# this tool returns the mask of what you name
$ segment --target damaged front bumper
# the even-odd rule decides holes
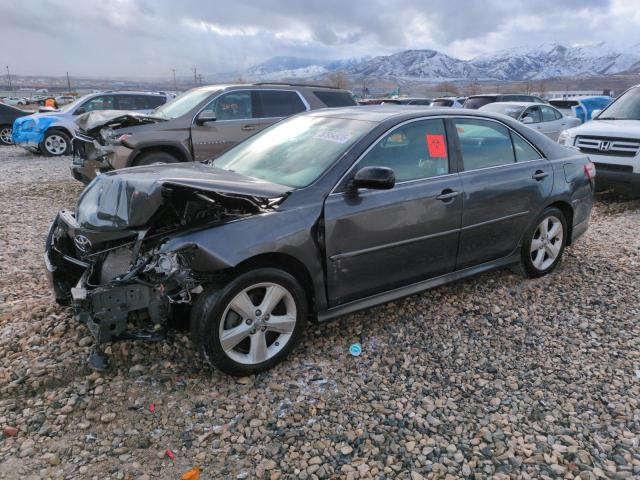
[[[79,227],[71,211],[61,211],[56,217],[48,232],[44,258],[47,277],[58,303],[72,306],[76,319],[86,324],[95,338],[97,346],[121,338],[151,338],[154,333],[163,332],[166,328],[171,311],[171,305],[179,296],[172,299],[168,293],[168,289],[176,290],[176,285],[170,286],[160,281],[156,283],[141,280],[137,275],[128,275],[134,270],[135,265],[122,275],[107,283],[100,284],[100,253],[95,259],[80,250],[89,247],[98,234],[104,242],[105,232],[93,232]],[[126,234],[131,232],[113,232],[109,240],[119,242],[127,240]],[[183,271],[182,281],[188,283]]]
[[[101,145],[96,139],[78,132],[72,143],[72,161],[70,168],[73,177],[77,180],[87,184],[94,178],[101,173],[107,172],[112,170],[126,167],[130,155],[133,150],[123,145]]]

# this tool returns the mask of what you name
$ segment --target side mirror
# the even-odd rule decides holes
[[[196,123],[199,125],[203,125],[206,123],[216,121],[216,117],[215,113],[211,112],[202,112],[197,118]]]
[[[86,113],[86,109],[84,107],[80,107],[75,110],[74,115],[81,115],[85,113]]]
[[[385,190],[393,188],[395,184],[395,174],[392,169],[385,167],[367,166],[369,167],[364,167],[357,172],[351,181],[349,187],[350,190],[355,191],[360,188],[365,188],[379,190]]]
[[[603,110],[601,109],[596,109],[592,111],[591,114],[590,118],[593,119],[594,119],[601,114]]]
[[[526,124],[530,124],[534,123],[534,119],[532,117],[526,116],[521,119],[522,123]]]

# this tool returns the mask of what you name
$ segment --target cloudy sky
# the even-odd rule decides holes
[[[590,43],[604,40],[617,49],[640,43],[640,11],[637,0],[325,0],[318,1],[302,0],[178,0],[0,0],[0,63],[10,65],[12,72],[24,75],[63,75],[67,71],[74,75],[146,77],[170,75],[170,69],[175,68],[179,75],[187,76],[194,65],[204,74],[240,70],[276,55],[289,55],[307,58],[332,59],[382,55],[410,48],[432,48],[457,57],[468,58],[487,52],[517,46],[556,42],[568,45]]]

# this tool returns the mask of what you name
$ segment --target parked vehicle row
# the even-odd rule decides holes
[[[301,339],[308,321],[323,321],[498,267],[520,262],[528,276],[542,277],[557,267],[565,248],[587,231],[592,204],[594,169],[586,154],[561,146],[510,117],[483,111],[388,106],[350,107],[304,111],[272,125],[222,153],[212,161],[135,167],[99,174],[81,194],[75,209],[60,211],[47,234],[45,263],[57,301],[73,305],[76,317],[87,325],[97,340],[91,366],[104,369],[103,344],[117,339],[162,337],[171,318],[189,311],[191,335],[194,345],[211,365],[234,376],[258,373],[283,360]],[[200,88],[159,110],[173,117],[139,126],[143,132],[156,131],[158,140],[168,135],[164,127],[174,120],[181,130],[198,128],[200,118],[214,128],[223,122],[234,132],[270,104],[260,97],[277,89],[248,87],[223,89]],[[313,94],[319,107],[324,95],[338,92],[307,87],[303,90],[285,88],[310,107]],[[129,134],[126,128],[103,135],[110,139]],[[207,143],[208,137],[192,130],[193,137]]]
[[[596,166],[597,174],[597,189],[607,189],[612,188],[622,193],[635,197],[640,196],[640,84],[629,89],[603,110],[593,112],[593,120],[577,127],[564,131],[560,134],[559,141],[562,145],[574,147],[590,157]]]
[[[79,115],[98,110],[124,110],[150,112],[167,101],[167,96],[159,94],[142,92],[106,92],[86,95],[66,105],[58,110],[38,113],[19,118],[14,122],[12,135],[14,143],[37,153],[41,153],[47,156],[54,156],[67,155],[71,153],[71,143],[78,128],[75,120]]]
[[[286,117],[302,112],[321,108],[350,106],[357,105],[348,91],[328,87],[286,84],[257,84],[253,85],[217,85],[195,88],[153,111],[149,116],[118,112],[94,112],[77,119],[80,129],[77,133],[71,170],[75,178],[87,183],[99,173],[122,168],[160,163],[175,163],[207,160],[216,157],[240,142]]]

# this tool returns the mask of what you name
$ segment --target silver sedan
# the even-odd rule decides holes
[[[509,102],[495,102],[481,107],[480,110],[503,114],[512,117],[525,124],[529,127],[544,134],[556,142],[560,133],[564,130],[575,127],[581,124],[580,120],[574,117],[565,116],[557,109],[549,105],[541,103]]]

